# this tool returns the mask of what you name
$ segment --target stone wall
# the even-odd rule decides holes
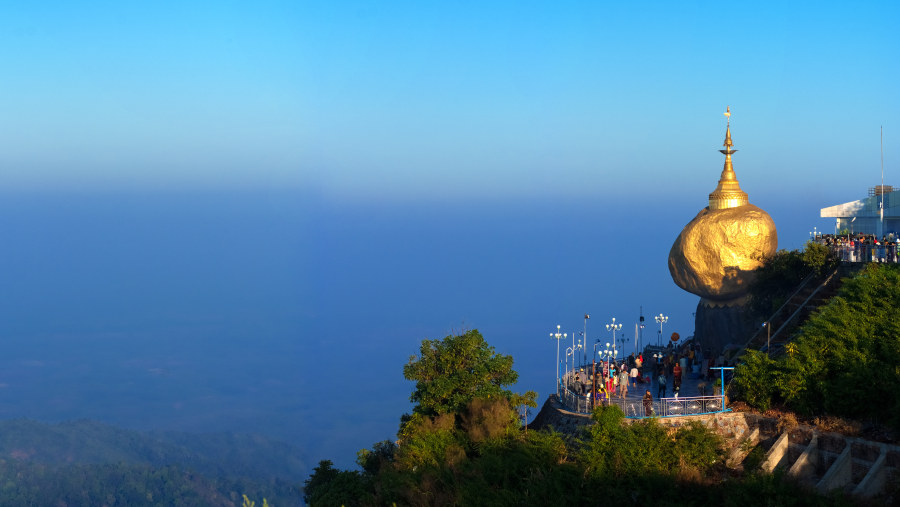
[[[691,421],[697,421],[723,437],[731,448],[736,448],[750,433],[751,429],[759,426],[759,416],[737,412],[726,412],[714,414],[691,416],[656,418],[658,424],[674,429],[687,424]],[[538,414],[528,426],[531,429],[552,429],[567,436],[579,436],[583,428],[593,423],[591,416],[566,410],[559,401],[556,395],[551,395],[546,401]],[[625,419],[628,424],[641,419]]]
[[[656,418],[657,422],[661,425],[673,428],[679,428],[695,420],[725,439],[726,443],[732,450],[740,446],[744,439],[748,438],[752,430],[758,427],[758,415],[740,412],[723,412],[723,413],[689,416]]]
[[[726,345],[733,344],[743,346],[757,330],[759,324],[751,319],[751,311],[744,305],[724,306],[715,306],[701,300],[695,313],[695,324],[694,339],[705,351],[709,348],[714,358],[719,355]]]
[[[545,402],[540,411],[534,419],[528,426],[529,429],[551,429],[568,436],[578,436],[581,431],[581,429],[593,423],[593,421],[590,415],[576,413],[566,410],[562,405],[556,395],[551,395]]]

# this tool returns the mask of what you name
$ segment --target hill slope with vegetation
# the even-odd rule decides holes
[[[84,420],[50,424],[29,420],[0,421],[0,505],[243,505],[243,494],[254,499],[268,499],[271,505],[297,505],[300,501],[300,488],[297,479],[304,476],[306,468],[296,448],[258,436],[231,434],[191,434],[175,432],[142,432],[115,427],[94,421]]]
[[[305,484],[305,499],[311,506],[400,505],[552,505],[570,504],[655,505],[845,505],[851,502],[840,496],[820,496],[778,474],[748,473],[742,476],[725,467],[721,439],[698,423],[670,431],[651,419],[625,424],[622,412],[617,407],[599,408],[593,414],[594,422],[578,439],[566,439],[554,432],[526,430],[518,419],[517,405],[534,405],[533,393],[517,394],[503,388],[516,380],[511,357],[496,354],[476,330],[461,335],[423,341],[419,356],[413,356],[403,370],[407,379],[417,383],[411,399],[416,404],[411,415],[403,416],[397,442],[385,441],[358,453],[359,470],[337,470],[331,461],[321,461]]]
[[[837,295],[815,313],[801,329],[799,335],[785,347],[785,354],[773,359],[761,352],[749,351],[737,367],[733,384],[733,394],[755,408],[765,410],[774,404],[782,405],[803,415],[834,415],[887,424],[900,431],[900,320],[897,313],[900,308],[900,265],[870,264],[858,274],[845,282]]]

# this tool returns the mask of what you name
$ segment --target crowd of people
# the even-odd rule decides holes
[[[721,384],[713,368],[719,366],[727,366],[724,354],[714,358],[709,349],[703,351],[691,341],[678,347],[671,344],[661,352],[662,358],[651,357],[649,366],[643,353],[632,354],[620,361],[602,362],[581,367],[569,373],[566,377],[566,388],[576,395],[587,396],[593,392],[593,403],[605,405],[615,398],[623,400],[628,396],[629,389],[636,393],[640,389],[644,389],[642,401],[646,416],[652,415],[653,398],[651,388],[654,380],[657,385],[656,394],[659,399],[667,398],[670,393],[668,389],[671,385],[671,397],[678,398],[681,394],[682,382],[688,375],[701,381],[697,383],[698,396],[718,394]],[[710,382],[715,389],[706,389]]]
[[[900,262],[898,255],[898,245],[900,239],[891,234],[878,239],[875,235],[858,233],[837,235],[825,234],[815,236],[815,241],[828,247],[835,252],[842,261],[853,262],[879,262],[896,263]]]

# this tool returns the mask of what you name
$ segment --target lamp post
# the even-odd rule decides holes
[[[599,339],[595,341],[592,350],[592,371],[591,369],[592,377],[591,404],[591,408],[594,409],[597,387],[596,359],[597,353],[596,348],[600,343]]]
[[[556,382],[558,386],[560,382],[559,369],[559,351],[560,349],[559,344],[560,340],[566,338],[566,333],[560,333],[561,327],[560,325],[557,325],[557,329],[556,333],[550,333],[550,338],[555,338],[557,342],[556,353]]]
[[[574,373],[574,361],[575,363],[574,347],[568,347],[566,350],[566,374],[565,374],[567,377],[569,372],[568,367],[568,357],[572,355],[572,366],[573,366],[572,370]]]
[[[608,376],[610,371],[609,360],[617,355],[617,352],[614,341],[612,344],[608,343],[605,344],[606,348],[600,352],[601,357],[606,357],[606,371]],[[604,381],[606,381],[606,377],[605,375]]]
[[[661,313],[660,314],[654,317],[654,318],[659,325],[660,326],[658,338],[658,346],[661,346],[661,342],[662,328],[663,324],[667,322],[668,318],[668,316],[666,316]]]
[[[581,356],[583,356],[583,352],[584,346],[581,339],[579,339],[577,345],[574,346],[573,357],[573,369],[574,371],[575,362],[575,358],[574,351],[579,351]],[[583,362],[583,357],[579,357],[579,364]],[[574,331],[572,332],[573,336],[575,335]]]
[[[582,332],[582,336],[584,341],[585,353],[586,351],[587,340],[586,329],[586,324],[588,319],[589,321],[590,315],[586,313],[585,312],[584,319],[584,327]]]
[[[612,336],[613,348],[615,348],[616,335],[615,337],[616,332],[622,328],[622,324],[620,323],[617,324],[614,316],[611,323],[606,325],[606,329],[611,332]]]
[[[620,347],[623,351],[623,360],[624,358],[625,346],[624,346],[627,341],[628,341],[625,337],[625,333],[622,333],[620,338],[619,339]]]
[[[576,351],[582,348],[580,340],[579,341],[578,345],[576,347],[575,338],[575,333],[573,330],[572,337],[572,355],[573,359],[572,360],[573,369],[574,371],[575,363],[576,359],[575,352]]]
[[[767,349],[766,353],[768,358],[769,356],[770,340],[770,333],[771,329],[769,325],[769,321],[762,323],[762,326],[766,328],[767,332]]]
[[[643,352],[643,346],[642,335],[645,325],[644,323],[645,319],[642,312],[642,306],[640,307],[639,326],[638,338],[636,343],[636,347],[639,348],[641,353]]]

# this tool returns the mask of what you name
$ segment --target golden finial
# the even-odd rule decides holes
[[[730,151],[732,153],[738,150],[729,150],[733,144],[730,134],[730,117],[731,115],[730,110],[730,106],[727,106],[724,115],[726,117],[727,121],[726,136],[725,141],[722,145],[727,147],[727,150],[725,151],[719,150],[728,155],[726,151]]]
[[[727,120],[726,137],[723,145],[727,148],[719,151],[726,156],[725,164],[716,188],[709,196],[709,205],[710,209],[722,209],[740,206],[749,203],[747,194],[740,189],[732,164],[731,155],[739,151],[732,148],[733,144],[730,133],[730,106],[727,106],[724,114]]]

